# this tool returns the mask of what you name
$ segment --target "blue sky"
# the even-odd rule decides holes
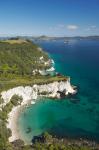
[[[83,35],[81,36],[94,35],[99,35],[99,0],[0,0],[0,36],[13,35],[32,35],[36,36],[40,35],[57,36],[76,36]]]

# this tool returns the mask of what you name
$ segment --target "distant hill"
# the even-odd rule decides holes
[[[55,36],[52,37],[44,35],[40,36],[21,36],[9,38],[10,37],[0,37],[1,41],[2,40],[6,39],[4,40],[10,40],[11,38],[11,40],[19,38],[20,40],[24,39],[22,40],[28,40],[26,39],[30,40],[34,40],[32,41],[38,40],[43,40],[44,41],[53,40],[51,41],[56,40],[66,40],[79,39],[77,40],[82,39],[88,39],[99,40],[99,36],[98,35],[92,36],[78,36],[70,37],[66,36],[62,37],[53,37]]]
[[[38,68],[36,69],[42,68],[45,66],[40,63],[38,63],[38,61],[43,55],[44,61],[48,60],[48,55],[43,51],[36,45],[34,44],[30,41],[29,40],[17,39],[14,38],[14,39],[0,41],[0,74],[5,73],[5,74],[12,73],[23,75],[26,74],[31,74],[33,69]]]
[[[68,37],[64,36],[66,37],[51,37],[43,35],[41,36],[36,37],[30,36],[31,37],[27,36],[29,37],[23,37],[26,38],[36,41],[34,40],[40,41],[38,40],[47,41],[54,41],[57,40],[55,41],[62,40],[69,40],[76,39],[77,40],[84,39],[88,40],[86,39],[99,40],[99,36],[80,36]]]

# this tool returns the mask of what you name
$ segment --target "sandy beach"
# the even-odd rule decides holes
[[[15,140],[20,139],[20,138],[17,122],[18,124],[17,120],[18,122],[18,117],[21,110],[21,106],[16,106],[18,107],[14,107],[11,112],[10,112],[8,116],[8,120],[6,121],[8,121],[7,126],[7,128],[10,128],[12,132],[12,136],[10,137],[9,138],[9,142],[11,142]]]
[[[70,83],[70,79],[66,80],[68,81],[55,82],[43,85],[35,85],[32,87],[28,86],[24,87],[21,86],[13,88],[14,89],[10,89],[7,91],[3,91],[1,94],[4,101],[4,103],[0,106],[4,106],[9,102],[10,102],[12,96],[16,94],[16,95],[21,96],[22,96],[23,100],[21,104],[22,105],[19,105],[15,107],[13,107],[12,111],[8,114],[7,127],[8,128],[10,128],[12,132],[12,136],[10,137],[9,138],[9,142],[13,142],[14,140],[21,139],[21,135],[19,134],[18,123],[18,117],[20,113],[21,110],[22,112],[22,109],[28,105],[35,104],[35,102],[38,97],[38,90],[41,93],[45,91],[49,93],[52,93],[50,94],[45,95],[48,97],[53,97],[51,98],[58,97],[56,98],[60,97],[58,91],[62,92],[62,91],[66,90],[65,95],[66,95],[70,94],[68,93],[75,94],[76,90],[75,91],[73,87],[72,87]]]
[[[15,107],[13,107],[12,111],[9,113],[7,123],[7,128],[10,128],[12,132],[12,136],[10,137],[9,138],[9,142],[12,142],[18,139],[21,139],[20,130],[19,132],[18,123],[18,118],[20,114],[25,107],[30,104],[34,104],[36,103],[30,100],[27,100],[27,105],[25,100],[25,105],[23,101],[22,104]]]

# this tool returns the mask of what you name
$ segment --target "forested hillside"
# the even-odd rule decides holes
[[[42,68],[45,66],[41,63],[37,63],[39,62],[39,58],[43,56],[45,61],[48,59],[48,55],[44,52],[38,48],[38,46],[29,41],[26,41],[18,39],[19,40],[14,40],[0,41],[0,71],[1,75],[3,73],[4,75],[9,73],[12,74],[18,74],[22,75],[27,74],[31,74],[33,69],[37,68],[40,69],[38,68]]]
[[[18,86],[22,85],[24,86],[28,85],[31,86],[34,84],[43,84],[50,83],[56,81],[66,81],[67,79],[68,78],[62,75],[50,76],[51,75],[43,76],[39,74],[33,75],[32,76],[32,71],[36,69],[44,69],[48,67],[50,67],[50,63],[48,63],[49,65],[45,65],[45,62],[49,62],[48,54],[43,51],[38,46],[27,40],[23,40],[17,39],[18,40],[13,39],[13,40],[0,41],[0,92],[7,89]],[[15,95],[10,99],[12,100],[0,109],[0,150],[98,150],[98,146],[93,143],[84,141],[75,141],[64,139],[59,139],[48,134],[47,133],[42,136],[42,135],[37,137],[32,141],[31,145],[24,145],[24,142],[20,139],[11,143],[10,143],[8,139],[11,135],[12,133],[10,129],[6,127],[8,116],[14,106],[20,105],[22,101],[22,97],[17,96],[19,95]],[[3,100],[0,95],[0,104],[2,104]]]

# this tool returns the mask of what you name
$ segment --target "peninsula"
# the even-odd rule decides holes
[[[66,76],[56,74],[54,66],[54,62],[50,57],[49,59],[49,55],[38,46],[34,44],[30,41],[16,38],[12,38],[12,39],[0,41],[0,94],[0,126],[4,125],[1,131],[1,140],[4,145],[19,139],[20,138],[17,132],[16,120],[20,109],[24,106],[28,104],[34,104],[40,95],[41,98],[42,97],[61,98],[61,95],[75,94],[77,92],[76,91],[72,85],[71,87],[70,81],[70,77],[64,77]],[[5,136],[6,140],[4,142],[4,138]]]
[[[94,142],[90,142],[85,140],[80,140],[80,141],[69,139],[61,139],[61,140],[46,133],[43,134],[37,137],[34,137],[33,141],[33,145],[23,145],[26,143],[24,143],[18,130],[17,124],[17,120],[19,115],[23,108],[27,107],[27,105],[31,105],[35,104],[39,97],[42,99],[42,97],[48,97],[53,99],[54,101],[54,98],[60,99],[70,94],[74,94],[77,92],[75,86],[72,86],[70,82],[70,77],[65,76],[60,74],[61,73],[56,73],[55,69],[55,65],[54,62],[44,50],[40,47],[29,40],[20,39],[16,38],[12,38],[8,40],[1,40],[0,43],[0,150],[13,150],[13,149],[17,150],[21,149],[26,150],[24,149],[31,150],[41,150],[42,148],[46,149],[59,147],[58,148],[58,149],[63,148],[64,150],[74,148],[72,149],[80,150],[80,148],[88,150],[90,150],[93,146],[97,148],[99,146],[97,145],[93,145],[96,144]],[[34,142],[37,140],[37,143]]]
[[[71,95],[76,93],[77,91],[75,87],[71,85],[70,81],[70,77],[65,76],[60,74],[61,73],[56,73],[54,61],[49,57],[48,53],[47,53],[40,47],[29,40],[16,38],[12,38],[8,40],[1,40],[0,43],[0,150],[23,150],[34,150],[40,150],[44,148],[45,149],[54,149],[57,147],[58,149],[71,150],[73,147],[73,150],[80,150],[80,148],[83,150],[91,150],[92,147],[99,147],[96,143],[85,140],[79,139],[81,140],[69,139],[59,139],[48,134],[49,133],[44,133],[40,136],[36,136],[32,139],[31,140],[31,144],[33,145],[26,145],[23,140],[21,136],[17,125],[17,121],[21,111],[27,107],[29,105],[34,105],[38,99],[44,97],[48,97],[53,99],[60,99],[70,94]]]

